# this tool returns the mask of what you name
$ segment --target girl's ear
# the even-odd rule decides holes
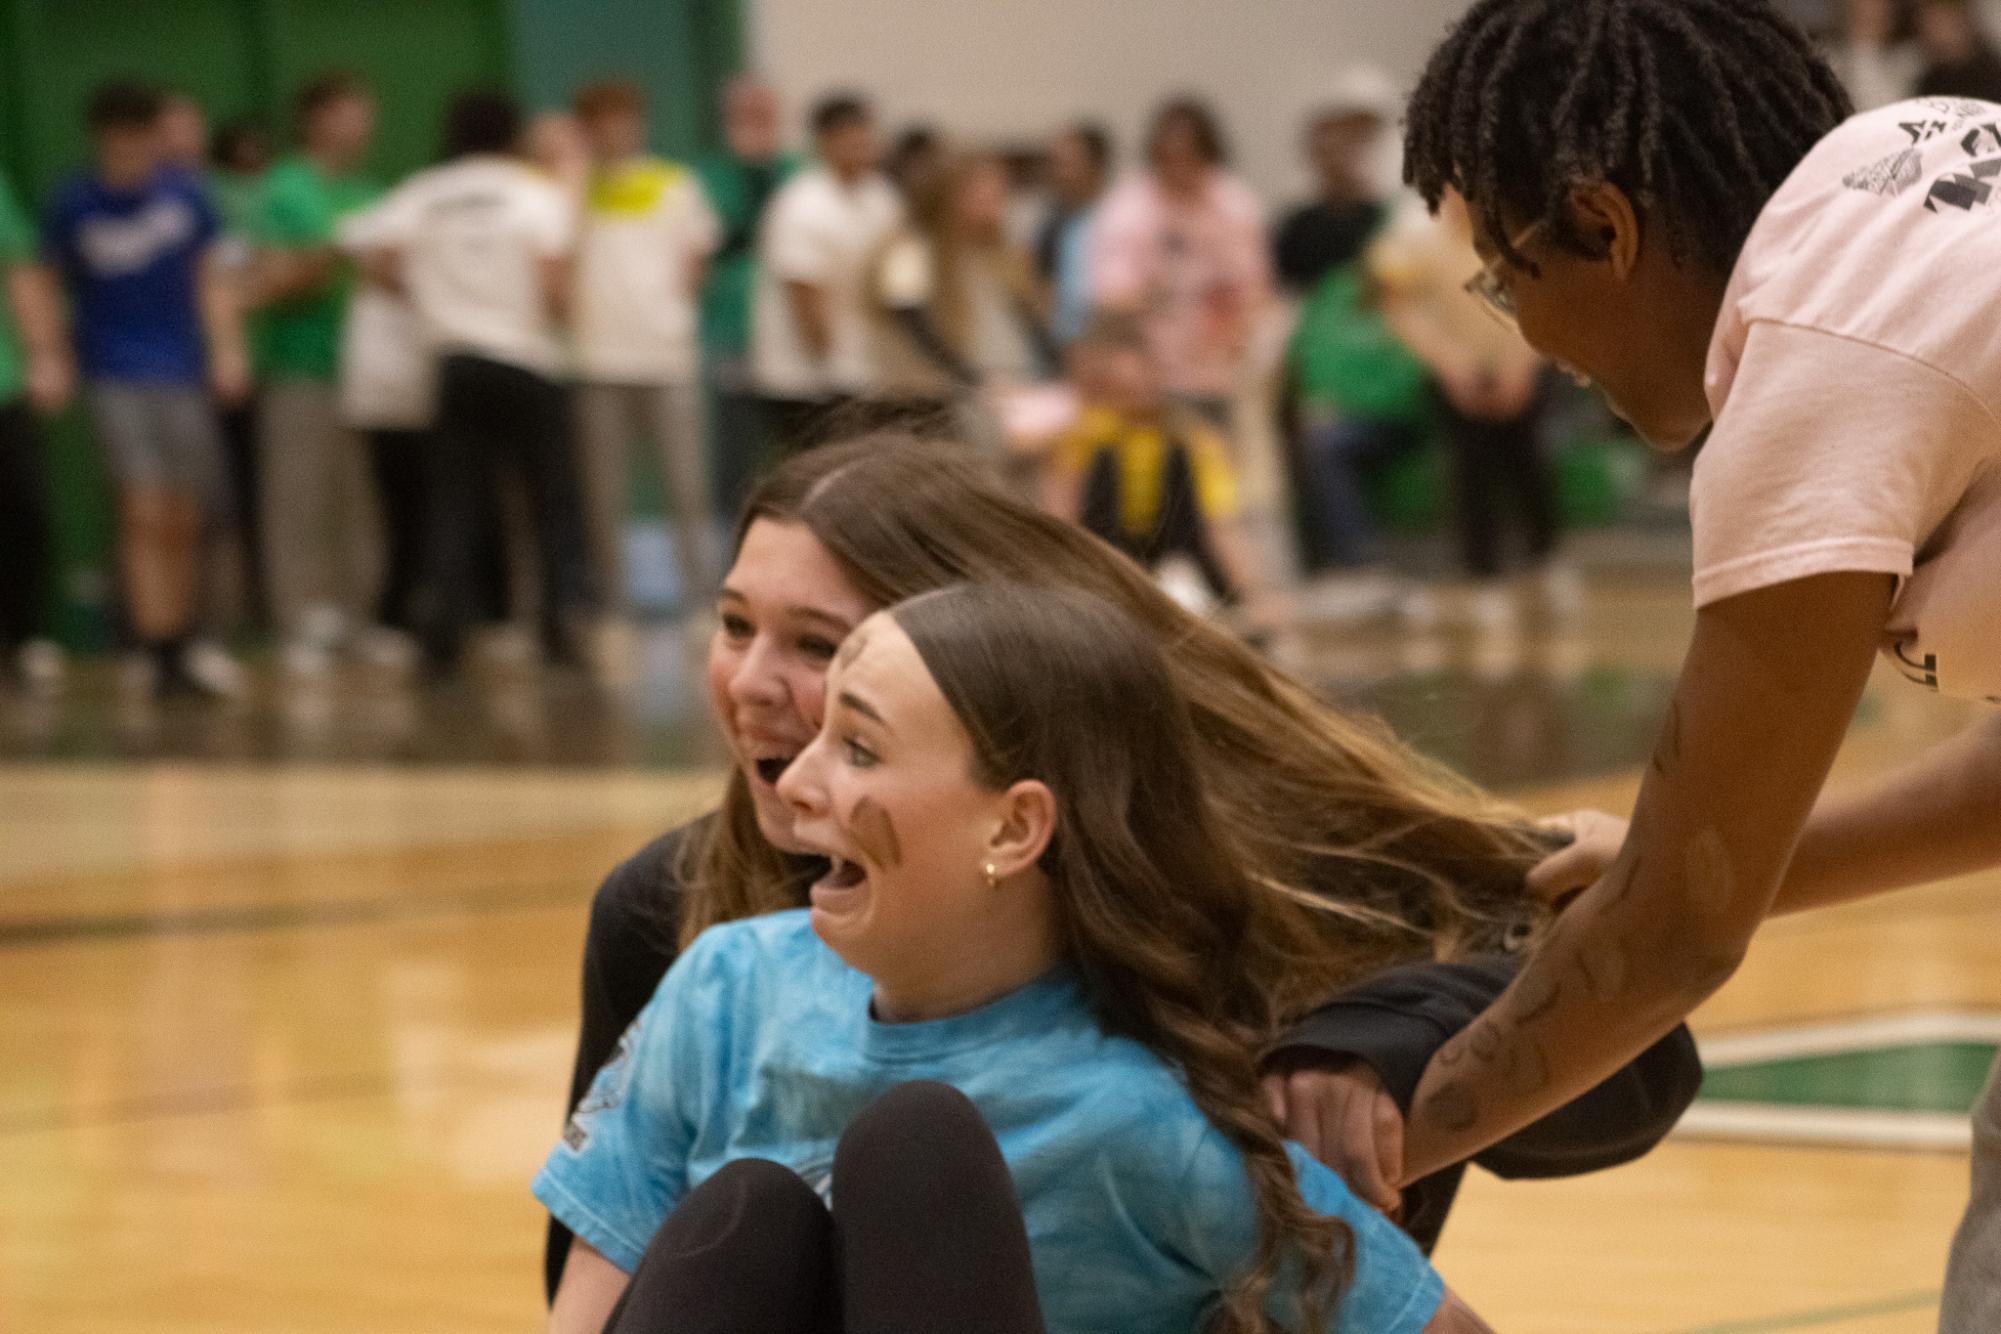
[[[999,818],[989,838],[985,853],[998,878],[1005,878],[1033,866],[1047,848],[1056,830],[1057,804],[1054,795],[1044,783],[1034,780],[1024,780],[1014,784],[1002,795]]]

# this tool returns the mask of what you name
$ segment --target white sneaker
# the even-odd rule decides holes
[[[383,673],[398,676],[408,676],[416,670],[422,655],[414,639],[404,632],[385,626],[372,626],[358,634],[354,644],[354,654],[364,665]]]
[[[1534,594],[1548,614],[1559,619],[1573,619],[1584,612],[1588,599],[1588,586],[1576,567],[1560,561],[1549,561],[1535,574],[1533,588]]]
[[[331,674],[333,667],[333,655],[331,649],[325,645],[302,636],[296,636],[285,643],[279,651],[280,668],[286,676],[296,681],[318,681]]]
[[[117,681],[120,694],[129,697],[150,699],[157,690],[159,678],[158,665],[151,653],[143,651],[131,651],[123,654],[118,665]]]
[[[1388,573],[1378,570],[1359,570],[1319,579],[1303,593],[1301,600],[1307,613],[1317,620],[1338,625],[1354,625],[1374,620],[1397,610],[1404,596],[1404,583]]]
[[[1465,592],[1461,610],[1467,625],[1479,631],[1490,632],[1508,629],[1515,624],[1518,606],[1514,591],[1507,583],[1499,581],[1484,581],[1468,588]]]
[[[247,691],[248,683],[246,674],[238,661],[218,643],[205,639],[196,639],[189,644],[182,655],[182,666],[189,679],[205,693],[216,699],[241,699]]]
[[[474,636],[474,650],[478,658],[489,667],[505,671],[531,671],[540,661],[540,649],[535,637],[527,627],[510,622],[484,628]]]
[[[33,639],[22,645],[18,652],[16,666],[23,684],[33,693],[48,694],[58,692],[63,686],[67,671],[66,658],[59,646],[47,639]]]
[[[295,639],[312,644],[329,651],[336,649],[344,642],[348,634],[347,617],[341,609],[328,603],[307,607],[298,617],[294,635]]]

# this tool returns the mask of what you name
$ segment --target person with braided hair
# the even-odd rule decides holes
[[[1159,647],[1134,619],[1094,593],[989,582],[931,590],[868,617],[845,639],[830,669],[823,726],[777,783],[801,847],[825,860],[808,907],[710,927],[679,957],[572,1119],[536,1181],[536,1194],[577,1236],[550,1314],[553,1332],[956,1334],[1263,1334],[1268,1330],[1475,1334],[1488,1328],[1449,1294],[1411,1240],[1284,1134],[1260,1089],[1256,1053],[1276,1040],[1292,997],[1316,987],[1315,906],[1260,890],[1195,761],[1195,721]],[[989,1162],[962,1193],[906,1189],[907,1205],[878,1206],[900,1173],[864,1143],[936,1135],[950,1163]],[[784,1313],[771,1316],[772,1283],[746,1280],[791,1267]],[[834,1240],[785,1246],[802,1229]],[[879,1100],[915,1104],[893,1118]],[[816,1197],[832,1194],[831,1229]],[[962,1244],[976,1226],[990,1245]]]
[[[1920,98],[1854,117],[1832,69],[1770,0],[1479,0],[1435,52],[1409,106],[1406,176],[1433,207],[1451,190],[1467,199],[1484,268],[1468,283],[1546,356],[1600,386],[1613,408],[1661,450],[1682,450],[1708,431],[1692,487],[1697,627],[1633,820],[1573,819],[1577,842],[1531,874],[1550,897],[1575,896],[1535,958],[1478,1021],[1438,1051],[1422,1078],[1406,1130],[1406,1176],[1461,1157],[1591,1084],[1685,1015],[1733,974],[1762,919],[2001,863],[2001,717],[1990,717],[1872,790],[1833,801],[1818,798],[1879,647],[1907,679],[1944,694],[2001,702],[2001,214],[2001,106],[1959,98]],[[2001,1330],[2001,1075],[1975,1113],[1974,1202],[1955,1243],[1940,1322],[1951,1333]]]

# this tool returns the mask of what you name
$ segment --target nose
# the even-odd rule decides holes
[[[768,637],[760,634],[755,637],[739,658],[729,678],[727,689],[731,701],[738,706],[777,707],[786,703],[787,687],[774,648]]]
[[[810,817],[824,812],[828,807],[821,773],[826,746],[823,733],[794,759],[781,775],[774,787],[778,795],[799,814]]]

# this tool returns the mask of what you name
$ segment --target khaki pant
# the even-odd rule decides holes
[[[1997,1062],[1981,1100],[1973,1112],[1972,1186],[1970,1203],[1952,1246],[1940,1314],[1940,1334],[1993,1334],[2001,1329],[2001,1060]]]
[[[643,436],[660,452],[680,568],[683,608],[704,608],[720,584],[720,570],[711,539],[715,518],[701,387],[691,382],[646,385],[584,384],[579,391],[580,453],[592,567],[607,610],[624,615],[629,603],[622,543],[623,520],[626,513],[629,453],[634,437]]]
[[[339,610],[352,625],[369,622],[381,572],[379,518],[363,440],[340,422],[334,384],[283,379],[268,386],[259,399],[259,425],[263,530],[269,595],[274,623],[285,633],[297,633],[307,611],[329,607]]]

